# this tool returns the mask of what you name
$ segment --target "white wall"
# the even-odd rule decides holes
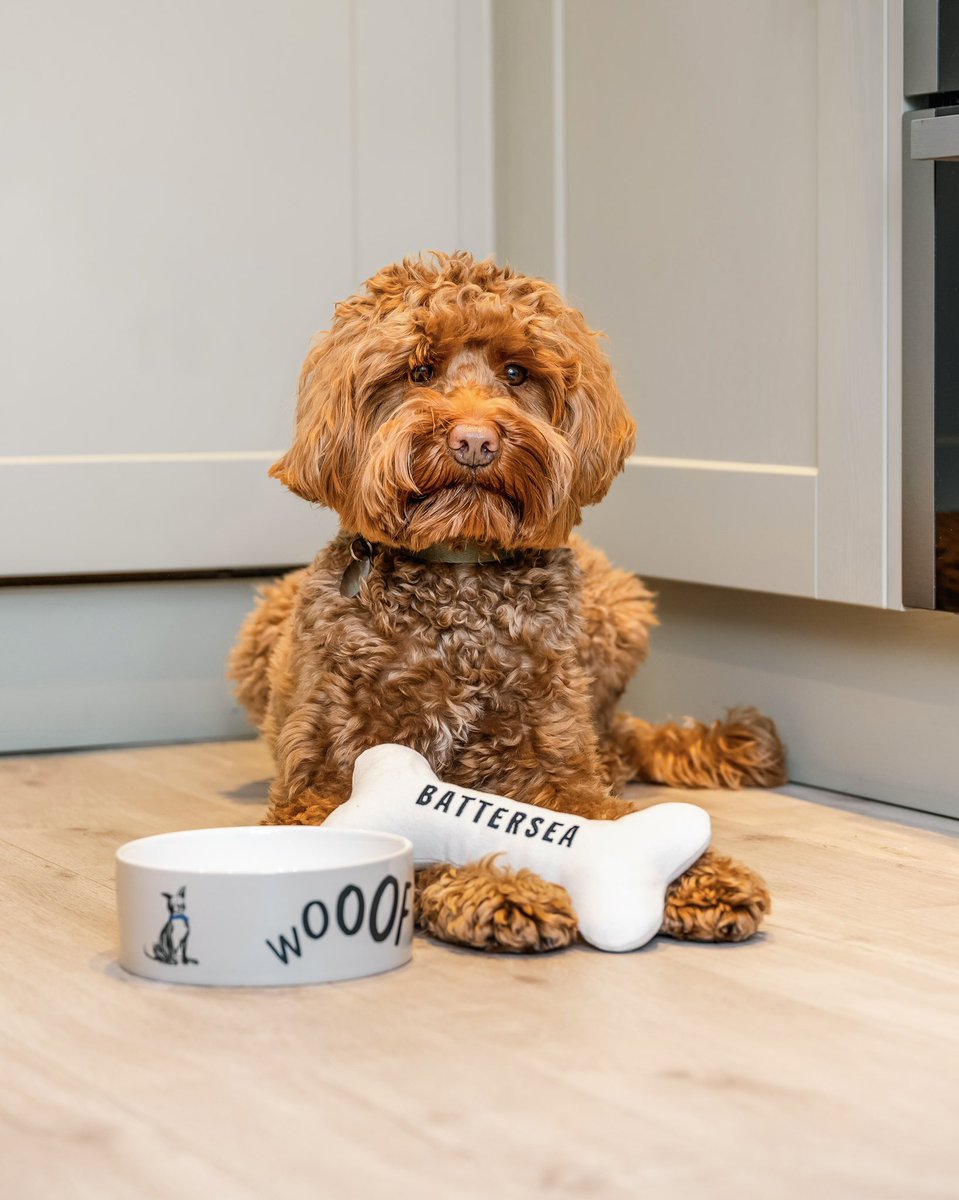
[[[626,697],[626,706],[652,720],[688,715],[710,720],[735,704],[754,704],[776,718],[787,746],[790,778],[801,783],[959,817],[959,751],[956,744],[959,709],[959,616],[944,613],[898,612],[654,580],[663,625],[654,631],[648,663],[641,669]]]

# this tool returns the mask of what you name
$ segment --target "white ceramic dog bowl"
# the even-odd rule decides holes
[[[255,827],[194,830],[149,837],[126,843],[117,852],[117,897],[120,927],[120,964],[129,972],[167,982],[214,985],[284,985],[324,982],[385,972],[401,965],[412,957],[413,859],[411,843],[403,837],[382,833],[337,831],[305,826]]]

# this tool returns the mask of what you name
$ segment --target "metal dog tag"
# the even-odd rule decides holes
[[[353,598],[359,593],[362,583],[370,574],[373,549],[369,542],[362,538],[356,538],[350,547],[352,560],[346,568],[341,579],[339,591],[344,598]]]

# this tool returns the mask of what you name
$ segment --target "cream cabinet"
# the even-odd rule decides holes
[[[5,381],[0,419],[0,577],[58,586],[0,587],[1,623],[17,637],[0,681],[0,750],[221,735],[246,728],[222,678],[222,661],[250,597],[248,582],[145,582],[149,576],[240,568],[250,575],[311,558],[336,519],[291,497],[265,475],[290,435],[296,374],[310,335],[328,322],[334,302],[385,261],[429,247],[495,251],[521,269],[554,278],[610,338],[610,351],[639,424],[638,452],[604,504],[588,512],[587,531],[623,565],[651,576],[893,607],[899,604],[899,197],[902,0],[323,0],[239,6],[218,0],[160,8],[108,0],[39,0],[0,7],[0,158],[0,325]],[[70,581],[118,576],[140,582],[71,588]]]
[[[552,129],[499,144],[500,166],[508,175],[531,158],[541,163],[541,191],[530,199],[550,220],[551,236],[528,236],[526,214],[507,211],[501,239],[512,258],[558,275],[591,322],[608,333],[610,351],[639,427],[637,453],[606,503],[589,515],[586,529],[625,565],[653,576],[879,606],[899,606],[899,144],[901,111],[901,4],[877,0],[571,0],[538,6],[539,30],[504,3],[495,9],[501,44],[551,45],[549,61],[534,56],[537,95],[552,97]],[[498,72],[501,108],[517,115],[531,86],[515,72]]]
[[[101,0],[85,6],[44,0],[6,9],[1,43],[3,92],[12,102],[1,136],[6,165],[3,327],[7,386],[0,451],[0,507],[18,516],[0,533],[0,573],[9,578],[265,567],[308,559],[336,520],[293,499],[265,476],[288,437],[296,372],[310,334],[327,323],[333,303],[383,262],[426,247],[496,249],[520,268],[554,277],[610,339],[610,351],[640,427],[636,458],[586,527],[622,564],[654,576],[883,606],[899,604],[899,125],[901,113],[901,0],[403,0],[328,0],[237,8],[219,0],[163,12]]]
[[[427,246],[493,249],[489,5],[460,0],[320,0],[239,5],[220,0],[160,7],[112,0],[38,0],[5,6],[0,17],[0,93],[3,97],[0,323],[4,369],[0,446],[0,575],[10,578],[255,568],[308,560],[334,527],[335,517],[312,510],[267,478],[267,467],[289,444],[297,373],[313,332],[328,325],[334,305],[381,265]]]

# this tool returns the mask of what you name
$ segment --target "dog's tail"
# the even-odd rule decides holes
[[[777,787],[787,782],[785,750],[773,721],[752,707],[731,708],[724,719],[707,724],[688,718],[680,723],[670,721],[659,724],[651,724],[623,712],[615,713],[610,731],[611,743],[619,762],[614,777],[689,788]]]

